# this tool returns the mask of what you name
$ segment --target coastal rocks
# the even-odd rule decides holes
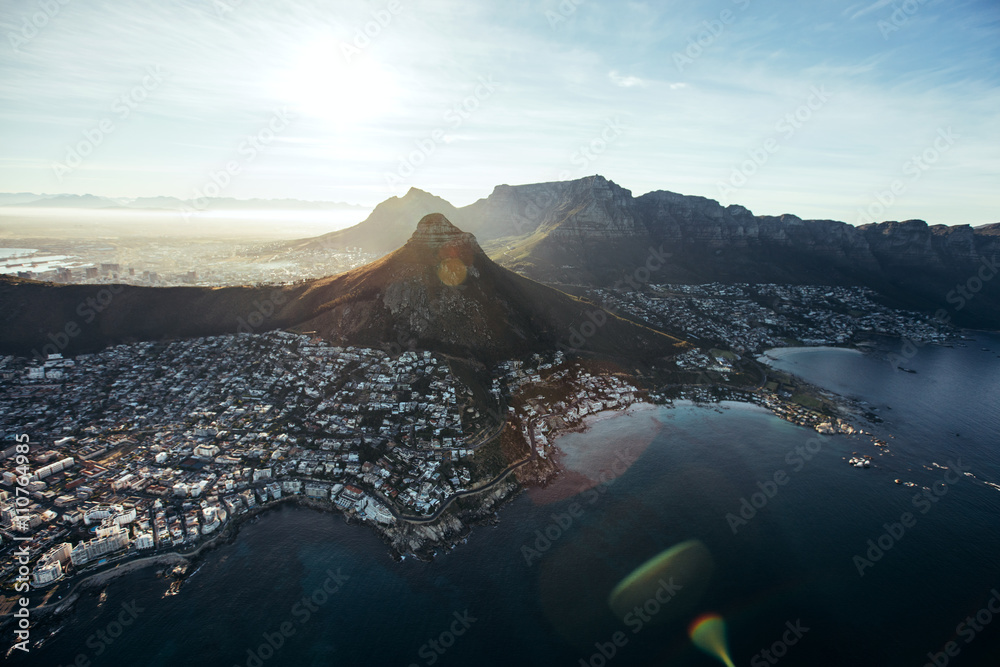
[[[422,560],[431,560],[440,550],[452,548],[468,536],[474,526],[479,525],[494,524],[497,520],[496,512],[502,504],[512,498],[521,488],[516,482],[508,479],[493,486],[489,490],[477,495],[472,509],[461,509],[449,508],[436,520],[425,522],[400,520],[389,526],[372,526],[376,531],[380,533],[396,557],[414,556]]]
[[[853,456],[848,459],[848,463],[854,467],[859,468],[869,468],[872,464],[872,457],[868,455],[859,455],[855,452]]]

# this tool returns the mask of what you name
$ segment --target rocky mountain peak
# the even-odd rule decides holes
[[[441,213],[433,213],[424,216],[419,222],[415,231],[407,242],[407,247],[434,250],[439,250],[446,248],[466,249],[481,252],[473,234],[464,232],[454,225]]]

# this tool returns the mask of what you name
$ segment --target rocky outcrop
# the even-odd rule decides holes
[[[711,199],[658,190],[633,198],[631,193],[598,175],[573,182],[509,187],[493,194],[508,204],[494,209],[487,200],[476,204],[482,214],[476,234],[481,239],[504,237],[484,247],[502,264],[545,282],[613,285],[652,265],[649,282],[768,282],[867,285],[885,294],[895,305],[932,311],[948,306],[950,293],[972,279],[974,288],[981,268],[1000,258],[1000,224],[980,227],[934,225],[918,220],[879,223],[857,227],[835,220],[805,220],[793,215],[758,216],[740,205],[723,206]],[[951,313],[956,322],[972,326],[1000,327],[1000,282],[985,282],[982,290]],[[525,211],[536,224],[518,238],[508,235],[512,227],[527,227]],[[661,265],[650,258],[666,254],[670,259]],[[508,216],[489,221],[490,212]]]
[[[327,243],[345,241],[376,251],[386,251],[405,242],[412,232],[416,213],[440,212],[474,235],[497,262],[537,280],[552,283],[612,285],[650,267],[649,282],[767,282],[866,285],[885,293],[896,305],[934,310],[946,304],[950,291],[977,277],[980,267],[1000,257],[1000,224],[979,227],[934,225],[918,220],[854,226],[834,220],[804,220],[794,215],[762,216],[738,205],[723,206],[713,199],[657,190],[638,197],[604,177],[597,175],[573,181],[496,187],[491,195],[459,210],[428,193],[413,189],[404,198],[393,198],[381,204],[363,224],[316,240]],[[968,325],[1000,327],[1000,280],[989,283],[976,298],[954,312],[957,321]]]
[[[310,284],[306,297],[315,315],[298,323],[294,329],[317,332],[336,342],[381,347],[387,343],[432,350],[487,361],[519,358],[528,353],[549,350],[568,340],[572,328],[586,320],[593,306],[499,266],[483,252],[474,236],[455,227],[441,213],[422,217],[410,239],[396,251],[370,265]],[[587,351],[652,360],[672,355],[680,341],[613,316],[594,315],[603,323],[587,341]]]

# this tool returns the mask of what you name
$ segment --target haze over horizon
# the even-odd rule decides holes
[[[921,218],[932,224],[997,223],[1000,110],[1000,8],[991,2],[829,3],[809,7],[757,0],[669,4],[568,0],[485,8],[447,0],[411,5],[403,0],[325,7],[313,1],[278,7],[251,0],[141,2],[127,10],[111,2],[60,4],[46,15],[37,3],[17,0],[0,21],[7,44],[0,51],[0,190],[126,196],[273,198],[346,201],[369,207],[416,186],[460,206],[489,195],[495,185],[575,179],[597,172],[638,194],[663,189],[745,205],[754,212],[859,222]]]

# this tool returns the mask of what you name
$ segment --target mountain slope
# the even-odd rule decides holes
[[[944,308],[951,319],[962,326],[1000,328],[1000,280],[993,280],[1000,255],[1000,225],[968,226],[929,225],[924,221],[885,222],[857,227],[834,220],[804,220],[794,215],[762,216],[737,205],[724,206],[710,199],[657,190],[634,198],[631,192],[598,175],[573,181],[516,186],[498,185],[490,196],[458,210],[463,226],[484,240],[484,250],[501,265],[544,283],[606,286],[625,283],[773,282],[799,284],[866,285],[885,295],[891,305],[933,313]],[[972,298],[960,297],[962,288],[969,288]]]
[[[453,220],[460,221],[463,217],[459,210],[443,199],[416,188],[411,188],[404,197],[393,197],[379,204],[365,220],[351,227],[310,239],[305,239],[289,244],[290,250],[339,249],[349,247],[362,247],[368,252],[388,253],[403,245],[414,231],[416,221],[431,213],[440,213]]]
[[[315,282],[301,298],[310,300],[315,293],[338,295],[334,300],[316,304],[317,316],[298,325],[298,330],[314,330],[330,339],[373,346],[385,343],[431,349],[492,360],[520,357],[527,353],[573,346],[573,331],[592,321],[600,323],[584,344],[585,350],[612,356],[657,358],[672,353],[680,341],[608,314],[570,296],[502,268],[487,257],[472,235],[460,231],[441,214],[430,214],[422,219],[404,247],[366,267]]]
[[[285,329],[314,333],[337,343],[390,349],[426,349],[493,362],[564,347],[640,363],[654,362],[685,346],[679,340],[604,312],[596,307],[498,266],[482,251],[474,237],[453,226],[441,213],[425,216],[404,246],[372,264],[335,276],[284,287],[184,288],[155,288],[120,286],[55,285],[7,278],[0,281],[0,351],[27,354],[89,350],[120,342]]]

